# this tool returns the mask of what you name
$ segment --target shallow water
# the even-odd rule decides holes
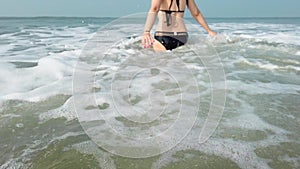
[[[156,53],[149,49],[143,50],[139,43],[139,33],[142,28],[142,22],[116,22],[103,28],[113,18],[0,18],[0,100],[0,168],[141,168],[272,168],[276,169],[300,167],[300,118],[299,114],[300,106],[300,43],[300,23],[298,18],[268,19],[208,19],[214,29],[222,33],[214,38],[206,37],[202,30],[189,24],[190,39],[187,45],[168,53]],[[222,96],[222,92],[226,91],[226,102],[220,123],[217,115],[210,123],[205,123],[209,115],[211,101],[215,99],[217,105],[222,103],[222,97],[212,98],[214,90],[220,92],[218,96]],[[175,133],[166,133],[152,142],[139,142],[114,135],[107,124],[116,131],[131,138],[151,138],[171,127]],[[209,135],[209,130],[202,131],[204,124],[218,125],[212,136],[203,143],[199,143],[199,135],[205,133]],[[108,146],[98,146],[103,143],[120,146],[115,153],[127,154],[127,157],[115,155],[108,151],[115,149]],[[129,157],[139,155],[143,151],[152,157],[142,159]],[[215,114],[222,111],[217,106]],[[220,75],[224,69],[225,77]],[[100,33],[96,33],[101,26]]]

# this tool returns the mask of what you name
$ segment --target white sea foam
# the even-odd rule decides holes
[[[67,94],[71,94],[72,88],[72,77],[74,66],[76,62],[78,55],[80,51],[71,51],[69,52],[65,52],[58,54],[49,55],[48,57],[44,57],[38,60],[37,66],[28,68],[14,68],[13,64],[7,63],[2,63],[1,70],[2,83],[0,85],[1,87],[6,89],[1,91],[0,99],[21,99],[33,101],[38,101],[52,95],[62,93]]]
[[[259,40],[265,40],[271,43],[272,42],[281,43],[285,44],[300,45],[300,36],[299,38],[300,30],[300,26],[289,24],[291,25],[285,24],[276,24],[254,23],[247,23],[243,24],[239,23],[218,23],[213,25],[216,30],[221,29],[219,30],[224,30],[224,31],[229,34],[238,35],[244,38],[249,38]]]
[[[97,161],[99,162],[99,166],[102,168],[109,169],[115,169],[116,167],[111,156],[113,156],[112,155],[98,148],[96,144],[93,144],[95,143],[91,141],[87,141],[85,142],[79,143],[72,146],[72,148],[73,148],[77,150],[82,153],[86,154],[90,154],[94,156]]]
[[[227,88],[234,91],[243,91],[249,94],[279,94],[284,93],[293,94],[297,94],[298,88],[299,90],[299,85],[286,84],[276,83],[278,82],[266,83],[256,82],[252,84],[241,83],[241,81],[226,80],[227,86]]]
[[[64,117],[69,121],[74,119],[77,118],[74,108],[73,101],[73,97],[70,97],[61,107],[41,113],[39,116],[40,122],[41,123],[54,118]]]
[[[272,71],[279,70],[284,70],[288,71],[286,70],[300,71],[300,67],[296,66],[289,65],[281,66],[273,64],[269,62],[268,61],[264,63],[258,60],[254,61],[250,61],[244,58],[240,58],[239,61],[241,63],[245,63],[249,65],[257,67],[263,69]],[[299,63],[298,61],[294,60],[281,60],[283,61],[279,60],[282,62],[287,62],[295,64]]]
[[[288,132],[280,128],[269,124],[265,122],[256,115],[252,113],[244,113],[239,116],[231,119],[230,118],[230,122],[225,123],[226,126],[231,127],[242,128],[248,130],[262,130],[260,131],[268,130],[272,131],[277,134],[280,135],[287,134]],[[232,123],[233,120],[236,123]]]

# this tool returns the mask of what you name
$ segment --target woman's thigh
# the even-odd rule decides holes
[[[153,49],[156,51],[166,51],[166,49],[159,41],[155,40],[153,44]]]

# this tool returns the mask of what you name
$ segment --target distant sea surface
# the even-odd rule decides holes
[[[27,18],[1,17],[0,23],[0,169],[19,169],[23,168],[50,169],[104,168],[119,169],[141,169],[160,168],[164,169],[203,168],[225,169],[242,168],[300,169],[300,18],[208,18],[207,21],[212,29],[220,34],[216,37],[208,37],[202,27],[196,26],[197,30],[191,28],[189,34],[190,39],[187,45],[172,51],[174,59],[141,47],[140,40],[144,19],[138,19],[134,21],[112,22],[119,18],[97,18],[39,17]],[[161,63],[173,63],[175,57],[182,59],[194,75],[200,89],[201,105],[197,118],[199,125],[204,121],[208,111],[211,98],[209,77],[199,56],[188,51],[193,46],[201,46],[201,50],[195,51],[204,55],[214,49],[223,66],[226,79],[226,101],[223,115],[217,128],[209,140],[201,144],[189,136],[172,149],[159,155],[144,159],[135,159],[118,156],[106,151],[95,144],[83,129],[74,108],[73,77],[77,62],[85,62],[88,66],[100,64],[101,68],[93,70],[98,76],[96,90],[88,90],[90,95],[100,93],[110,86],[108,78],[124,58],[131,58],[146,51],[145,58],[161,57]],[[168,96],[179,96],[180,92],[176,87],[170,87],[171,82],[166,82],[164,73],[152,72],[152,81],[148,81],[148,76],[139,76],[136,84],[134,105],[146,108],[147,97],[140,93],[147,93],[150,87]],[[98,35],[105,44],[118,37],[123,40],[110,52],[114,57],[101,58],[104,62],[99,62],[97,55],[82,58],[82,53],[90,39]],[[175,112],[162,116],[162,121],[148,124],[147,129],[168,126],[177,116]],[[106,97],[99,98],[103,105],[86,105],[86,112],[98,111],[104,109],[108,110],[112,105]],[[110,113],[108,118],[117,126],[128,127],[137,127],[122,118],[120,114]],[[101,31],[108,24],[113,25],[109,36],[102,36]],[[197,23],[192,19],[186,19],[188,29]],[[149,59],[139,60],[139,65],[149,65]],[[189,77],[178,75],[187,84],[192,81]],[[190,133],[199,133],[202,129],[196,126]],[[120,89],[120,98],[127,98]],[[164,104],[159,98],[156,104]],[[186,91],[192,91],[194,85]],[[124,83],[131,81],[124,79]]]

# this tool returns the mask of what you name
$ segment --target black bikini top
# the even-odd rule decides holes
[[[171,2],[169,6],[169,10],[159,10],[166,13],[166,20],[167,26],[170,26],[172,24],[171,15],[172,12],[179,12],[183,13],[184,11],[185,10],[180,10],[180,5],[179,7],[180,3],[179,4],[180,0],[176,0],[176,3],[178,10],[170,10],[173,3],[173,0],[171,0]],[[186,4],[188,5],[188,0],[186,0]]]

